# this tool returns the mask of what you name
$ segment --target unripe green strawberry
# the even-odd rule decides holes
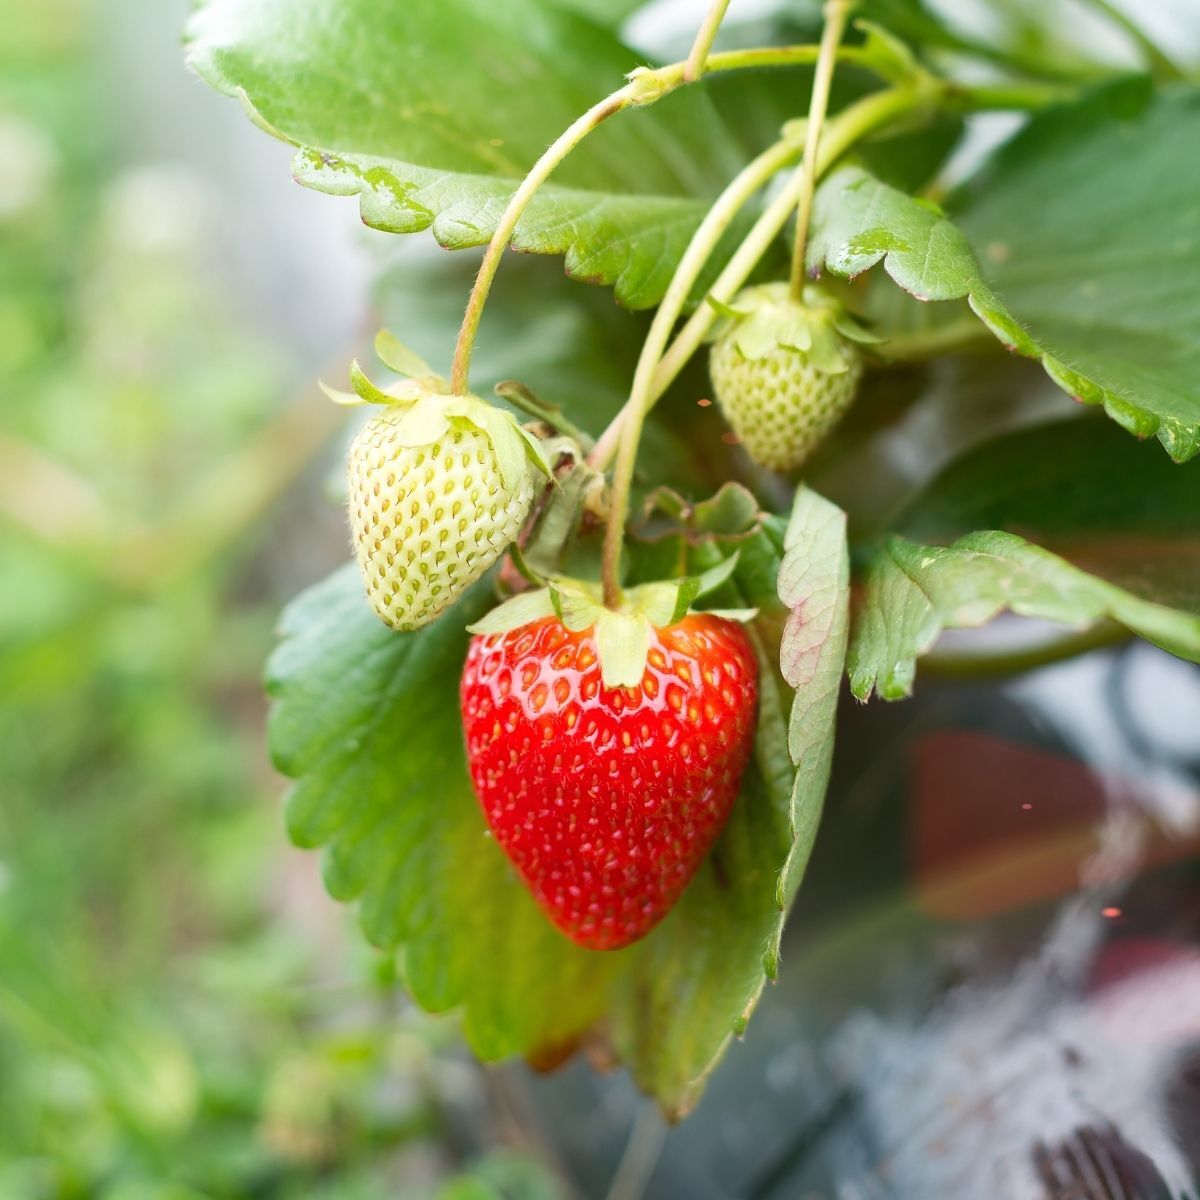
[[[753,459],[765,467],[785,472],[799,467],[823,441],[853,401],[862,373],[862,359],[857,343],[875,340],[848,317],[839,302],[814,287],[806,288],[803,301],[793,298],[787,283],[776,282],[744,290],[735,300],[711,348],[709,366],[715,396],[725,416]]]
[[[383,622],[396,630],[411,630],[434,620],[483,574],[517,536],[529,512],[544,463],[536,442],[510,415],[472,396],[446,396],[409,383],[358,433],[348,454],[349,512],[357,558],[372,607]]]

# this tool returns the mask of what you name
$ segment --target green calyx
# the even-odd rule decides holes
[[[675,580],[652,582],[625,589],[618,610],[604,606],[600,584],[565,578],[554,579],[544,587],[515,595],[467,629],[474,634],[502,634],[547,617],[557,617],[572,633],[595,629],[596,646],[604,687],[638,687],[645,671],[652,630],[672,626],[693,611],[693,602],[724,584],[736,568],[738,555],[734,554],[704,573]],[[703,610],[726,619],[749,622],[758,614],[752,609]]]
[[[805,286],[802,301],[793,297],[787,282],[777,281],[743,290],[729,306],[710,300],[724,318],[715,325],[710,340],[731,339],[742,356],[750,361],[760,359],[778,349],[795,352],[824,374],[843,374],[853,367],[858,355],[857,345],[873,344],[880,340],[856,322],[836,297],[814,285]]]
[[[382,330],[375,339],[376,352],[385,365],[405,378],[383,389],[373,383],[354,360],[348,369],[353,392],[340,391],[321,384],[323,392],[335,403],[349,407],[373,404],[404,410],[394,435],[400,445],[413,448],[434,444],[455,428],[476,430],[485,434],[493,447],[506,489],[514,491],[531,464],[552,480],[553,472],[540,440],[521,426],[513,415],[475,396],[451,394],[448,382],[392,335]]]

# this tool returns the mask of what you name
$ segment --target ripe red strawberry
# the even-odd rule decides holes
[[[741,625],[711,614],[694,613],[665,628],[652,628],[646,666],[639,687],[605,688],[593,628],[573,633],[556,617],[546,617],[504,633],[476,635],[468,652],[460,693],[469,764],[475,790],[494,835],[554,923],[576,943],[594,949],[618,949],[644,936],[673,906],[725,824],[735,800],[752,745],[757,705],[757,662]]]

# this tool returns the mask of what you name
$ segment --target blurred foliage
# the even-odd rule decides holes
[[[398,997],[395,964],[344,937],[340,914],[307,903],[319,888],[308,864],[286,850],[278,829],[277,784],[264,759],[259,674],[281,590],[252,556],[265,536],[259,516],[328,438],[333,421],[296,422],[284,354],[241,313],[218,261],[219,196],[203,178],[178,165],[118,166],[116,111],[97,81],[94,7],[79,0],[0,0],[0,401],[0,1110],[0,1197],[168,1200],[202,1197],[339,1197],[557,1195],[557,1186],[540,1166],[507,1157],[458,1168],[478,1147],[448,1139],[448,1113],[480,1088],[470,1067],[457,1062],[450,1026],[411,1014]],[[250,492],[236,485],[245,473],[262,481]],[[235,471],[250,455],[263,470]]]

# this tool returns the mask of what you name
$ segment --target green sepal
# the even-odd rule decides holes
[[[724,302],[710,293],[705,298],[706,302],[722,317],[732,320],[740,319],[749,315],[751,310],[749,307],[738,307],[733,303]],[[712,340],[714,334],[708,334],[706,340]]]
[[[402,376],[424,382],[445,384],[444,380],[418,355],[387,330],[379,330],[374,340],[374,349],[377,356],[389,369]]]
[[[355,393],[333,388],[322,380],[318,380],[318,386],[326,397],[334,403],[343,407],[358,407],[368,402]]]
[[[557,580],[550,585],[550,594],[556,615],[571,632],[583,632],[593,627],[605,609],[600,598],[599,588],[579,581]]]
[[[544,422],[560,434],[572,439],[585,452],[590,451],[594,443],[593,439],[565,415],[559,407],[541,399],[529,386],[518,380],[512,379],[498,382],[493,389],[495,394],[529,416]]]
[[[700,574],[674,580],[647,583],[625,590],[619,611],[605,607],[599,584],[564,578],[554,579],[548,586],[511,597],[467,629],[473,633],[505,633],[548,616],[556,615],[566,628],[576,633],[594,630],[603,683],[608,688],[638,686],[644,673],[652,630],[672,626],[689,614],[696,599],[718,589],[732,577],[739,559],[736,552]],[[727,609],[713,613],[726,619],[747,622],[757,617],[757,609]]]
[[[508,599],[490,611],[478,621],[465,627],[472,634],[502,634],[556,614],[549,587],[520,593]]]
[[[446,407],[441,397],[431,394],[422,397],[406,408],[395,428],[394,437],[400,445],[410,448],[415,448],[432,445],[444,437],[451,427],[451,423],[447,416]]]
[[[758,617],[760,612],[759,608],[731,608],[729,609],[708,609],[704,610],[706,614],[742,624],[750,623]]]
[[[781,349],[798,355],[824,374],[841,374],[851,369],[857,357],[853,344],[866,344],[879,340],[857,323],[833,295],[814,285],[805,286],[802,299],[794,298],[786,281],[777,281],[744,289],[737,297],[722,321],[715,323],[713,339],[731,338],[740,354],[746,359],[757,360]]]
[[[690,611],[693,603],[697,598],[716,590],[730,578],[736,569],[740,553],[735,552],[716,565],[697,576],[688,576],[679,583],[673,616],[670,624],[680,620]]]
[[[453,396],[446,398],[446,416],[457,424],[473,426],[487,435],[492,444],[506,489],[511,492],[517,488],[531,463],[548,478],[553,478],[553,472],[538,439],[522,427],[513,415],[474,396]]]
[[[638,613],[616,612],[604,608],[595,624],[596,649],[601,669],[602,682],[606,688],[639,687],[645,671],[653,625],[647,617]]]
[[[851,341],[864,345],[878,345],[888,340],[866,329],[843,310],[839,315],[835,316],[832,322],[834,328],[846,338]]]
[[[506,490],[512,493],[518,488],[530,463],[553,481],[553,470],[540,441],[520,425],[513,415],[472,395],[449,395],[440,389],[445,381],[429,372],[425,363],[384,330],[376,337],[376,351],[385,364],[399,372],[424,371],[421,377],[402,380],[385,391],[372,382],[355,359],[350,365],[349,374],[355,395],[320,385],[327,396],[336,403],[348,406],[370,403],[407,409],[396,428],[399,444],[411,448],[434,444],[453,426],[471,427],[485,433],[491,443]]]
[[[642,585],[625,593],[625,604],[645,618],[655,627],[667,627],[676,623],[686,614],[690,600],[685,596],[685,581],[656,582]]]
[[[349,375],[354,392],[366,403],[389,405],[404,404],[418,399],[422,390],[412,383],[407,382],[396,385],[394,391],[390,393],[381,389],[370,380],[360,366],[357,360],[352,360],[349,369]]]

